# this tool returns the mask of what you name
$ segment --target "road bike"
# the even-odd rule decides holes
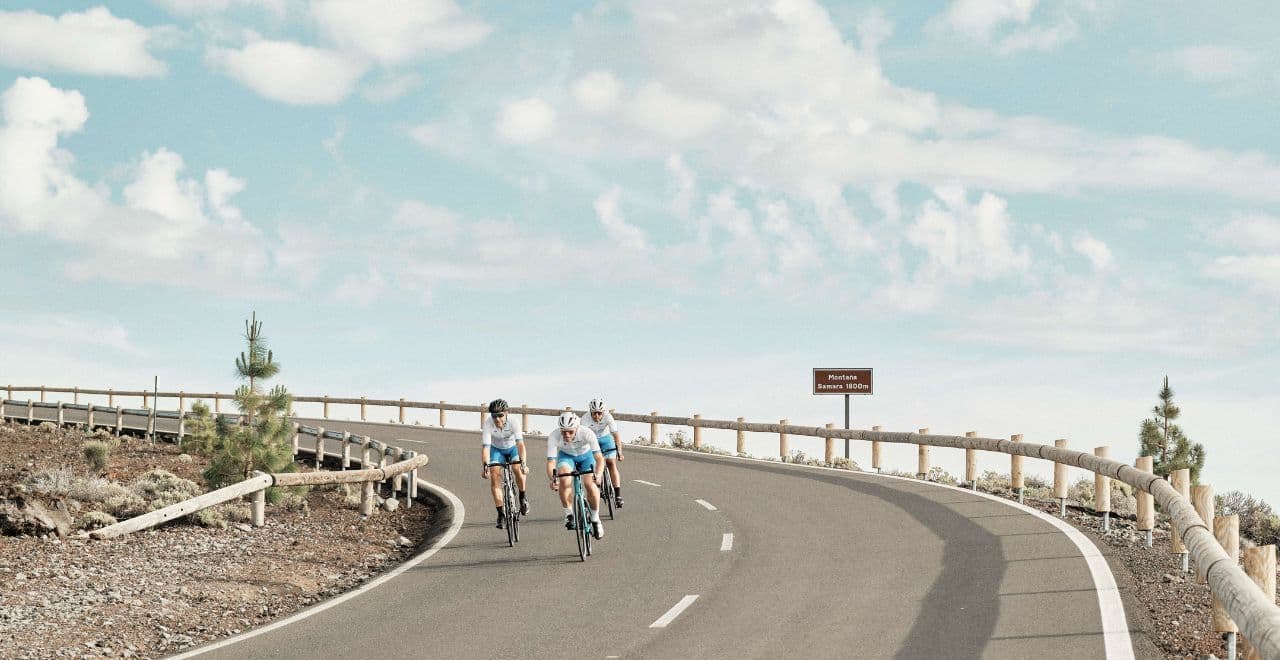
[[[509,463],[489,463],[486,467],[493,467],[497,466],[503,468],[502,484],[504,525],[507,531],[509,546],[514,546],[514,543],[519,541],[519,522],[521,517],[514,477],[512,473],[512,466],[517,466],[521,464],[520,459]]]
[[[587,556],[592,554],[591,542],[592,538],[590,530],[589,510],[586,503],[585,490],[582,485],[581,478],[585,475],[594,475],[593,470],[569,472],[558,476],[569,476],[573,478],[573,501],[574,531],[577,541],[580,560],[585,562]]]

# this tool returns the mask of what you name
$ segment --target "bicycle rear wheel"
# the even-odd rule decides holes
[[[604,486],[601,491],[601,498],[605,500],[607,504],[609,517],[611,521],[615,519],[614,502],[615,493],[611,475],[606,467],[604,474]]]
[[[513,547],[516,540],[515,520],[516,512],[513,496],[510,471],[508,467],[504,472],[504,516],[506,525],[509,547]]]
[[[579,493],[575,498],[575,535],[577,539],[579,556],[581,561],[585,561],[587,555],[586,550],[586,537],[585,532],[586,526],[584,525],[585,513],[582,496]]]

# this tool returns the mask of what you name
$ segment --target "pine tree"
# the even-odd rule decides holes
[[[1158,395],[1160,402],[1152,408],[1153,417],[1142,421],[1139,433],[1139,456],[1153,456],[1153,468],[1156,474],[1167,478],[1170,473],[1178,469],[1190,469],[1193,484],[1197,484],[1205,461],[1204,446],[1199,443],[1191,443],[1179,426],[1173,423],[1181,414],[1181,410],[1173,401],[1174,394],[1166,375]]]
[[[248,347],[236,360],[236,374],[247,383],[238,387],[234,394],[234,402],[244,416],[243,423],[236,425],[218,424],[219,445],[210,466],[205,472],[205,480],[215,487],[251,476],[253,471],[276,472],[291,471],[293,467],[291,439],[292,425],[287,416],[292,399],[285,386],[279,385],[265,391],[261,382],[278,375],[280,368],[262,333],[262,324],[254,314],[246,321],[244,337]]]

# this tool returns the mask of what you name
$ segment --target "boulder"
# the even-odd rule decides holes
[[[37,536],[53,533],[60,537],[67,535],[73,529],[73,518],[65,501],[59,499],[49,502],[42,501],[21,490],[11,487],[4,487],[0,492],[0,535],[16,536],[21,535]]]

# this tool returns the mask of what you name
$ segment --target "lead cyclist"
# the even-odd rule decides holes
[[[566,528],[572,530],[576,527],[571,502],[573,491],[571,472],[588,472],[581,481],[584,489],[589,510],[592,535],[597,539],[603,538],[604,528],[599,516],[599,484],[603,473],[603,459],[597,439],[590,429],[581,426],[578,415],[569,411],[560,414],[557,429],[548,434],[547,467],[546,471],[551,490],[557,491],[564,510]]]
[[[497,510],[497,528],[503,528],[504,522],[503,508],[502,467],[493,463],[509,464],[518,459],[522,465],[512,467],[519,495],[519,506],[521,515],[528,515],[529,507],[526,492],[526,476],[528,472],[525,444],[521,430],[507,419],[508,403],[502,399],[496,399],[488,405],[488,412],[482,425],[482,478],[489,478],[494,503]]]
[[[616,508],[622,508],[624,504],[621,493],[621,479],[618,465],[618,461],[624,460],[617,424],[608,410],[603,399],[598,397],[591,400],[589,404],[589,412],[590,420],[585,422],[586,426],[596,435],[608,470],[614,486]]]

